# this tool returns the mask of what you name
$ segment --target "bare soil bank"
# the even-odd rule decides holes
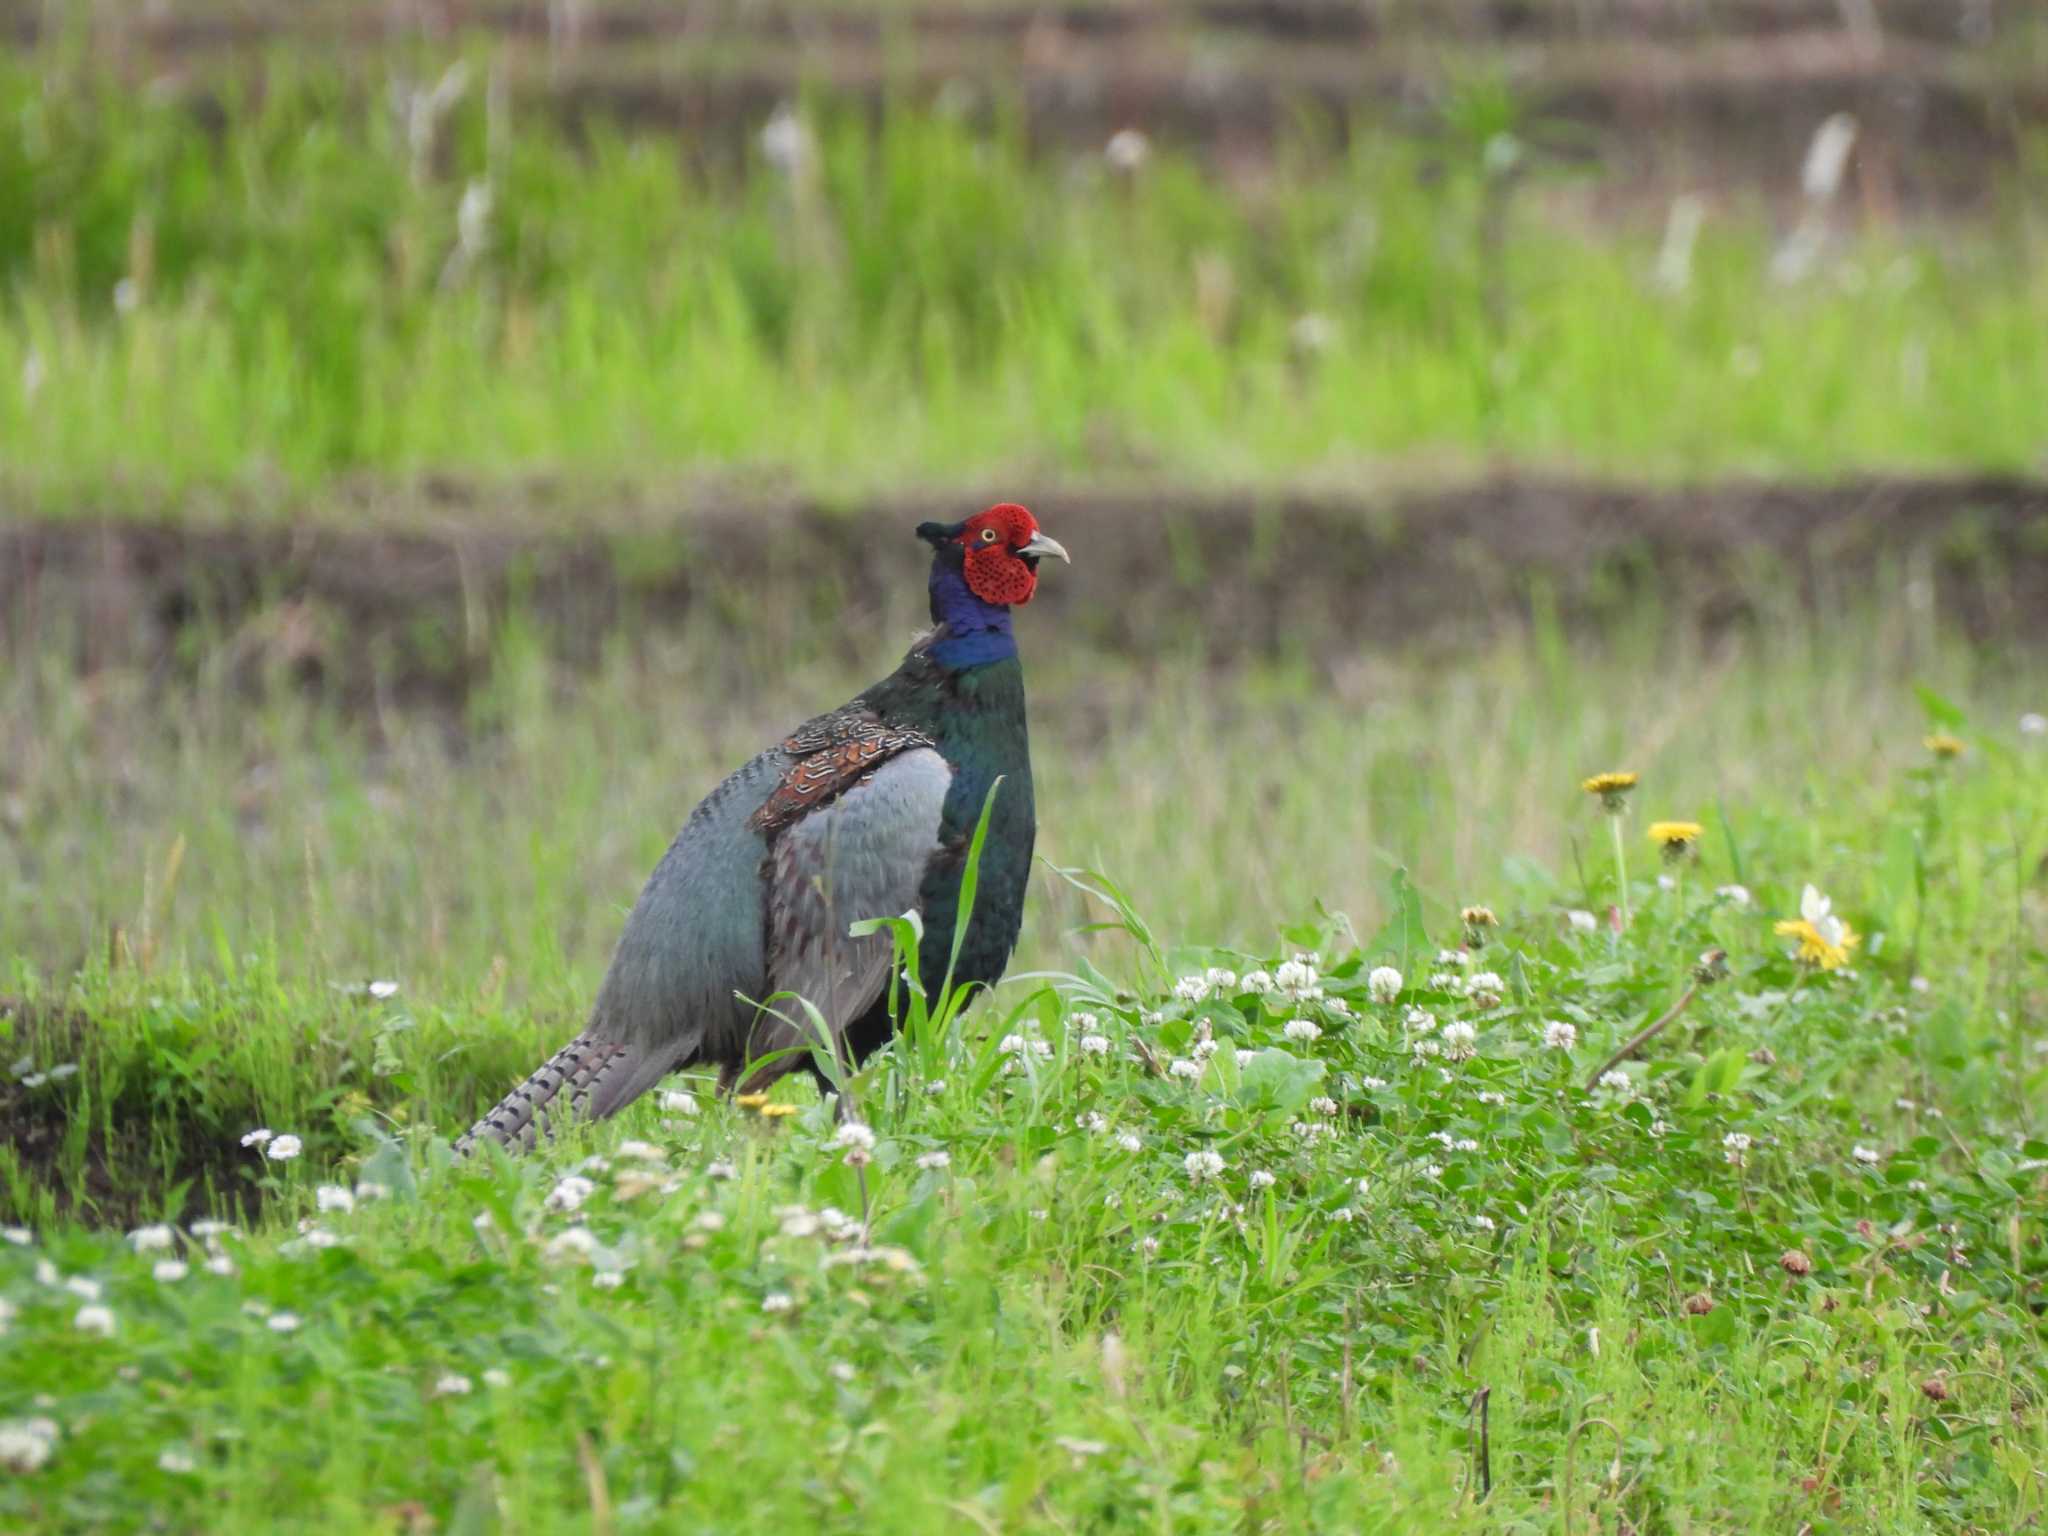
[[[2048,643],[2048,482],[2004,479],[1876,479],[1822,487],[1759,482],[1671,490],[1507,477],[1453,489],[1359,497],[1152,492],[1026,496],[1077,561],[1042,586],[1036,622],[1075,641],[1141,657],[1197,650],[1215,665],[1370,648],[1444,647],[1526,627],[1541,614],[1588,634],[1617,619],[1693,626],[1710,635],[1858,602],[1893,601],[1991,641]],[[912,498],[845,511],[797,502],[622,502],[615,532],[529,533],[546,525],[546,491],[507,524],[504,494],[447,486],[380,494],[380,527],[331,504],[315,519],[208,527],[126,520],[0,523],[0,662],[58,656],[84,676],[106,668],[148,668],[172,687],[198,667],[227,665],[352,702],[458,704],[486,674],[499,625],[514,616],[571,666],[596,659],[606,645],[701,621],[789,625],[791,614],[827,615],[851,628],[906,619],[904,583],[919,565],[910,531],[925,517],[957,517],[987,497]]]

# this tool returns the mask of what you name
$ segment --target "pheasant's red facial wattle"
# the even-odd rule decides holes
[[[970,590],[985,603],[1015,606],[1030,602],[1037,584],[1036,558],[1020,554],[1039,532],[1035,517],[1021,504],[997,504],[967,520],[958,539],[964,549],[964,576]]]

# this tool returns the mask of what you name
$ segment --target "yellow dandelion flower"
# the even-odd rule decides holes
[[[738,1108],[758,1110],[769,1103],[769,1095],[765,1092],[750,1092],[736,1095],[733,1101]]]
[[[798,1106],[786,1103],[767,1103],[759,1106],[758,1113],[763,1119],[773,1119],[798,1114]]]
[[[1668,860],[1676,861],[1695,852],[1703,833],[1701,824],[1689,821],[1660,821],[1650,824],[1647,836],[1660,847]]]
[[[1599,797],[1605,810],[1611,813],[1618,813],[1624,808],[1626,796],[1640,781],[1637,773],[1625,771],[1607,771],[1590,776],[1582,781],[1581,788],[1587,793]]]
[[[1947,733],[1933,733],[1924,738],[1924,747],[1938,759],[1946,761],[1961,757],[1967,750],[1966,742],[1955,736]]]

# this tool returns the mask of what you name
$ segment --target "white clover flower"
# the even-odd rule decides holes
[[[1326,1012],[1347,1020],[1355,1017],[1351,1006],[1343,997],[1329,996],[1322,999],[1322,1006]]]
[[[1744,885],[1730,883],[1718,888],[1716,894],[1731,906],[1739,910],[1749,908],[1753,903],[1752,895]]]
[[[771,1292],[763,1298],[761,1305],[763,1312],[771,1315],[789,1313],[795,1306],[794,1298],[786,1292]]]
[[[1247,1067],[1255,1060],[1259,1053],[1254,1049],[1241,1047],[1234,1050],[1235,1062],[1240,1069]]]
[[[1210,994],[1211,988],[1206,977],[1198,975],[1180,977],[1174,985],[1174,995],[1177,1000],[1193,1005],[1204,1003]]]
[[[232,1259],[223,1254],[216,1253],[207,1259],[204,1266],[209,1273],[221,1277],[233,1277],[238,1271]]]
[[[1437,971],[1429,974],[1424,985],[1427,990],[1447,993],[1454,996],[1462,994],[1465,987],[1465,980],[1462,975],[1445,971]]]
[[[487,1387],[500,1390],[508,1388],[514,1383],[510,1373],[502,1368],[492,1367],[483,1371],[480,1378]]]
[[[1327,1096],[1319,1096],[1310,1100],[1309,1107],[1312,1112],[1327,1117],[1333,1117],[1339,1113],[1339,1105],[1335,1099]]]
[[[1248,1185],[1256,1191],[1273,1187],[1277,1181],[1275,1175],[1264,1169],[1251,1171],[1248,1177]]]
[[[2038,712],[2029,712],[2020,716],[2018,731],[2024,736],[2041,737],[2048,736],[2048,717]]]
[[[1106,1116],[1100,1112],[1090,1110],[1076,1117],[1076,1128],[1085,1132],[1101,1133],[1109,1130],[1109,1122]]]
[[[1476,1228],[1483,1231],[1490,1232],[1497,1230],[1496,1222],[1485,1214],[1476,1214],[1471,1219],[1471,1224]]]
[[[1730,1132],[1723,1136],[1724,1158],[1732,1166],[1741,1167],[1745,1165],[1747,1152],[1753,1144],[1750,1134],[1739,1132]]]
[[[1567,1052],[1571,1051],[1577,1043],[1577,1029],[1571,1022],[1553,1020],[1545,1024],[1543,1034],[1544,1048]]]
[[[1188,1153],[1184,1160],[1184,1167],[1191,1182],[1200,1183],[1205,1179],[1220,1175],[1226,1166],[1224,1159],[1213,1151],[1205,1149]]]
[[[1633,1082],[1627,1073],[1619,1069],[1614,1069],[1602,1074],[1598,1080],[1598,1088],[1623,1097],[1630,1097],[1633,1093]]]
[[[1084,1055],[1106,1056],[1111,1051],[1111,1042],[1108,1037],[1097,1033],[1090,1033],[1079,1036],[1078,1047]]]
[[[736,1177],[737,1170],[734,1164],[721,1158],[706,1165],[705,1172],[706,1177],[713,1180],[729,1180]]]
[[[1175,1058],[1169,1064],[1168,1072],[1172,1076],[1193,1080],[1198,1079],[1203,1075],[1204,1068],[1202,1062],[1188,1058]]]
[[[1473,974],[1466,983],[1466,994],[1478,1008],[1486,1009],[1498,1006],[1502,1000],[1507,986],[1497,973],[1487,971]]]
[[[1198,1062],[1206,1062],[1220,1050],[1220,1043],[1207,1035],[1192,1042],[1190,1046],[1190,1056]]]
[[[87,1302],[99,1300],[102,1294],[102,1287],[98,1281],[82,1276],[75,1276],[64,1280],[63,1287]]]
[[[1136,1153],[1142,1149],[1142,1140],[1137,1134],[1127,1132],[1118,1136],[1117,1143],[1120,1148],[1129,1153]]]
[[[938,1149],[921,1154],[916,1161],[919,1168],[929,1171],[944,1169],[950,1166],[950,1153],[943,1149]]]
[[[1445,1059],[1454,1062],[1468,1060],[1476,1055],[1477,1029],[1469,1022],[1458,1020],[1445,1025],[1441,1036],[1442,1052]]]
[[[436,1397],[469,1395],[473,1388],[469,1378],[458,1373],[449,1372],[440,1376],[434,1384],[431,1395]]]
[[[1669,1121],[1660,1117],[1653,1120],[1649,1128],[1650,1134],[1654,1137],[1661,1138],[1669,1134],[1673,1127]]]
[[[642,1140],[630,1139],[618,1144],[615,1150],[617,1157],[644,1162],[661,1162],[666,1160],[666,1152],[657,1145]]]
[[[1440,966],[1470,966],[1475,958],[1470,952],[1462,949],[1440,949],[1436,956],[1436,963]]]
[[[604,1268],[594,1270],[591,1277],[591,1284],[597,1289],[616,1289],[623,1285],[625,1278],[624,1272],[617,1269]]]
[[[854,1366],[846,1362],[836,1362],[828,1368],[828,1372],[834,1379],[842,1384],[850,1384],[857,1379],[857,1372]]]
[[[681,1090],[665,1090],[658,1096],[658,1108],[662,1113],[692,1116],[699,1114],[699,1104],[694,1094]]]
[[[168,1447],[159,1454],[156,1464],[161,1471],[174,1475],[182,1475],[189,1474],[196,1470],[196,1461],[189,1452],[177,1447]]]
[[[109,1337],[115,1330],[115,1316],[109,1307],[97,1304],[90,1304],[78,1309],[74,1316],[74,1326],[78,1331]]]
[[[1387,1081],[1375,1076],[1368,1075],[1362,1079],[1362,1087],[1368,1091],[1374,1091],[1386,1088],[1388,1085]]]
[[[1067,1025],[1070,1031],[1078,1034],[1094,1032],[1099,1029],[1099,1017],[1091,1011],[1074,1011],[1067,1016]]]
[[[1442,1165],[1434,1162],[1425,1162],[1418,1165],[1417,1170],[1421,1177],[1433,1180],[1441,1179],[1445,1170]]]
[[[595,1193],[596,1185],[589,1178],[576,1174],[569,1174],[559,1180],[544,1202],[546,1209],[571,1213],[578,1209]]]
[[[1567,912],[1567,919],[1570,927],[1577,932],[1590,934],[1598,931],[1598,921],[1593,912],[1582,909],[1574,909]]]
[[[845,1148],[871,1151],[877,1144],[876,1134],[868,1125],[857,1121],[847,1121],[839,1126],[834,1139],[836,1145]]]
[[[1273,991],[1276,983],[1271,973],[1261,969],[1245,973],[1240,982],[1241,989],[1249,993],[1263,994]]]
[[[1368,993],[1374,1004],[1387,1005],[1395,1002],[1403,988],[1404,980],[1399,970],[1389,966],[1381,966],[1372,970],[1368,978]]]
[[[932,1079],[924,1085],[924,1091],[927,1095],[935,1097],[943,1094],[947,1086],[946,1079]]]
[[[136,1253],[170,1250],[174,1243],[174,1231],[167,1223],[140,1227],[129,1232],[128,1239]]]
[[[1482,1104],[1497,1106],[1505,1105],[1506,1099],[1505,1093],[1495,1090],[1485,1090],[1479,1092],[1476,1096],[1477,1101]]]
[[[355,1209],[355,1198],[347,1188],[335,1185],[321,1185],[316,1188],[316,1206],[319,1211],[349,1213]]]
[[[1414,1042],[1411,1048],[1415,1062],[1419,1065],[1427,1058],[1438,1056],[1443,1048],[1439,1040],[1424,1038]]]
[[[801,1239],[816,1235],[822,1226],[818,1216],[807,1208],[802,1206],[779,1207],[778,1214],[781,1222],[780,1229],[784,1236]]]
[[[1357,1213],[1352,1207],[1344,1206],[1331,1213],[1330,1219],[1334,1222],[1341,1224],[1349,1224],[1355,1220]]]
[[[174,1283],[186,1277],[189,1273],[189,1265],[185,1261],[177,1259],[162,1259],[153,1264],[152,1277],[160,1283]]]
[[[1228,968],[1218,967],[1209,967],[1205,973],[1205,979],[1215,994],[1222,995],[1233,991],[1239,985],[1236,973]]]
[[[1404,1016],[1404,1025],[1408,1032],[1417,1036],[1426,1036],[1435,1030],[1438,1022],[1436,1016],[1429,1011],[1418,1007],[1410,1007]]]
[[[55,1425],[46,1418],[27,1421],[7,1421],[0,1424],[0,1468],[19,1474],[33,1473],[46,1464],[52,1454],[57,1436]]]
[[[1316,1023],[1305,1018],[1296,1018],[1288,1021],[1283,1028],[1283,1035],[1290,1040],[1303,1043],[1312,1043],[1321,1037],[1322,1030]]]
[[[1306,955],[1279,964],[1275,976],[1275,990],[1296,1001],[1319,999],[1323,994],[1316,962]]]
[[[208,1218],[192,1223],[189,1230],[192,1236],[205,1240],[211,1245],[212,1241],[221,1236],[231,1234],[234,1230],[232,1225],[224,1221]]]
[[[304,1149],[301,1140],[297,1135],[283,1134],[271,1137],[262,1147],[264,1157],[274,1161],[287,1161],[297,1158]]]
[[[1852,1148],[1852,1158],[1858,1163],[1867,1166],[1876,1166],[1881,1160],[1881,1154],[1878,1149],[1858,1144]]]
[[[21,1227],[0,1228],[0,1238],[15,1246],[29,1246],[33,1241],[33,1234],[29,1229]]]
[[[573,1226],[565,1229],[548,1242],[544,1251],[550,1261],[570,1257],[588,1259],[598,1248],[597,1240],[587,1227]]]

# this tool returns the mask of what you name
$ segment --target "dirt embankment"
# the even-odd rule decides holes
[[[1047,493],[1032,503],[1077,557],[1041,594],[1046,619],[1086,643],[1138,656],[1198,645],[1217,663],[1346,648],[1450,645],[1526,624],[1538,609],[1582,629],[1653,604],[1667,621],[1719,632],[1807,608],[1892,598],[1994,639],[2048,643],[2048,483],[2023,480],[1876,480],[1818,489],[1762,483],[1667,491],[1511,478],[1452,490],[1371,498]],[[607,644],[710,618],[745,625],[748,615],[810,610],[881,622],[872,593],[900,593],[918,520],[959,515],[979,498],[916,499],[844,512],[799,503],[633,508],[628,533],[503,532],[444,486],[430,509],[442,531],[379,531],[335,521],[206,529],[133,522],[0,524],[0,655],[65,655],[82,675],[113,667],[153,669],[170,687],[202,665],[285,676],[342,701],[457,703],[484,677],[501,621],[515,615],[570,665],[593,661]]]

